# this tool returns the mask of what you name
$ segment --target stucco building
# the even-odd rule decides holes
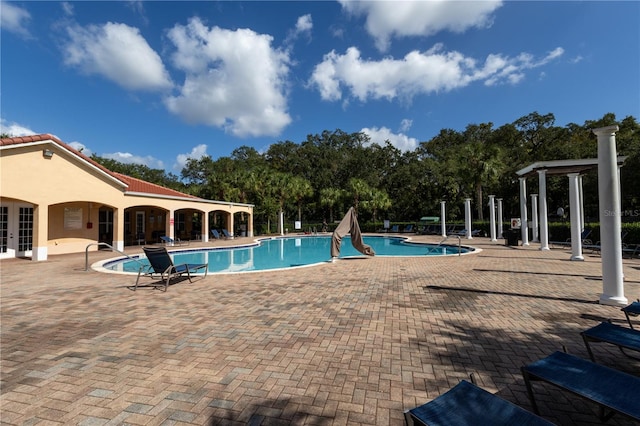
[[[212,229],[227,229],[231,234],[236,230],[249,237],[253,236],[253,205],[207,200],[117,173],[114,173],[50,134],[0,139],[0,259],[14,257],[30,257],[34,260],[46,260],[48,255],[79,252],[98,249],[98,242],[109,244],[117,250],[123,250],[125,245],[157,243],[163,235],[185,240],[194,239],[208,241]]]

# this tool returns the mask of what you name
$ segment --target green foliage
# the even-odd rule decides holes
[[[475,223],[484,223],[489,193],[503,199],[503,218],[520,217],[519,189],[516,171],[536,161],[597,157],[597,139],[591,129],[617,124],[616,142],[619,154],[628,157],[621,169],[622,210],[640,211],[640,127],[635,118],[630,116],[618,121],[612,113],[597,120],[587,121],[582,125],[571,123],[563,127],[556,126],[554,114],[534,112],[497,128],[491,123],[470,124],[463,130],[443,129],[430,140],[422,141],[413,151],[402,152],[389,143],[373,144],[364,133],[347,133],[339,129],[311,135],[299,143],[287,140],[275,142],[263,154],[248,146],[239,147],[228,157],[213,158],[207,157],[188,161],[179,178],[170,174],[138,165],[126,165],[109,160],[94,158],[110,169],[209,199],[254,204],[255,222],[271,230],[281,209],[286,220],[300,219],[305,224],[339,221],[350,206],[357,206],[360,224],[371,222],[374,228],[383,218],[399,224],[416,221],[422,216],[440,216],[440,201],[446,200],[447,222],[462,222],[464,218],[464,200],[471,197]],[[596,170],[583,174],[584,212],[590,222],[598,221],[598,187]],[[568,207],[568,186],[566,176],[547,176],[547,205],[551,214],[560,206]],[[551,223],[551,234],[566,239],[560,224]]]

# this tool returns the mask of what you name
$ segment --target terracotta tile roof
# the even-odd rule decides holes
[[[128,184],[127,192],[131,192],[177,197],[187,198],[200,200],[201,198],[174,190],[139,179],[115,172],[110,173],[115,176],[120,180]]]
[[[6,138],[0,139],[0,147],[26,144],[36,142],[44,142],[51,141],[68,151],[77,156],[82,160],[101,170],[107,174],[128,186],[124,193],[131,192],[148,194],[153,195],[178,197],[194,199],[200,200],[201,198],[164,187],[119,173],[113,172],[72,147],[51,134],[40,134],[36,135]]]

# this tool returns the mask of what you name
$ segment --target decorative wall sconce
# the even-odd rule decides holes
[[[43,152],[43,157],[47,159],[51,159],[53,157],[54,153],[52,150],[48,149],[44,149]]]

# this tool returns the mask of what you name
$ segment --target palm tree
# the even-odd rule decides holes
[[[349,190],[353,196],[354,203],[354,207],[357,214],[358,210],[359,202],[362,200],[366,200],[370,199],[371,195],[371,188],[363,179],[351,178],[348,183]]]
[[[298,209],[298,221],[302,221],[301,214],[302,201],[305,197],[309,197],[313,195],[313,189],[310,183],[307,179],[297,176],[293,176],[289,181],[287,185],[290,193],[291,198],[295,199],[297,203]]]
[[[323,188],[320,192],[320,204],[329,208],[330,223],[333,223],[334,219],[333,214],[334,208],[339,201],[343,196],[343,190],[336,188]]]
[[[373,222],[376,222],[377,214],[377,210],[385,210],[391,207],[392,203],[390,198],[388,194],[383,190],[373,189],[371,192],[371,196],[370,200],[363,201],[363,206],[364,206],[372,211],[373,218]]]

